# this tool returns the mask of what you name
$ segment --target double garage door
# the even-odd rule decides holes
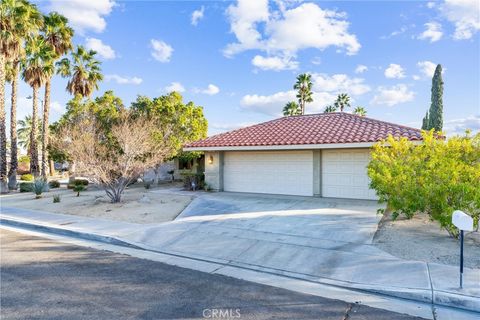
[[[356,149],[336,150],[322,150],[318,165],[314,163],[313,151],[309,150],[299,151],[274,151],[224,152],[223,184],[225,191],[295,195],[310,196],[314,194],[314,182],[321,185],[317,188],[323,197],[362,199],[376,199],[375,192],[368,187],[369,181],[366,170],[369,159],[369,151],[365,149]],[[314,178],[314,172],[320,176]],[[314,171],[315,165],[319,169]]]

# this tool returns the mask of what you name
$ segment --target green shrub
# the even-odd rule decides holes
[[[150,189],[153,182],[152,180],[147,180],[149,181],[144,181],[144,188],[148,190],[149,189]]]
[[[373,147],[372,159],[368,167],[368,173],[371,180],[370,186],[376,190],[380,202],[386,202],[391,210],[395,219],[400,214],[404,214],[408,218],[412,218],[417,212],[426,212],[453,236],[458,236],[458,229],[451,224],[451,217],[454,210],[462,210],[471,216],[478,231],[480,210],[480,133],[472,137],[468,135],[453,137],[447,140],[437,139],[432,132],[423,132],[424,144],[416,145],[405,138],[399,140],[391,137]]]
[[[61,198],[60,195],[54,195],[53,198],[53,203],[57,203],[61,202]]]
[[[20,181],[21,180],[26,181],[34,181],[34,176],[31,174],[25,174],[21,175]]]
[[[57,180],[53,180],[49,182],[49,187],[52,188],[59,188],[60,186],[60,182]]]
[[[184,188],[187,190],[194,190],[192,189],[198,190],[203,188],[204,180],[204,174],[200,173],[194,173],[186,172],[181,174],[183,180]],[[195,186],[195,188],[193,188],[193,183]]]
[[[33,191],[32,184],[34,183],[30,182],[22,182],[20,183],[19,184],[19,191],[22,192],[31,192]]]
[[[73,187],[73,191],[76,192],[77,192],[77,197],[81,196],[80,195],[80,192],[84,191],[86,189],[84,185],[82,184],[78,184]]]
[[[40,178],[36,179],[35,180],[32,184],[32,190],[35,194],[37,199],[41,198],[41,196],[44,191],[47,191],[48,184],[47,183],[44,179]]]
[[[84,179],[74,179],[73,182],[69,183],[67,186],[68,189],[74,189],[76,185],[77,186],[84,186],[86,190],[86,186],[90,185],[89,184],[88,180]]]
[[[86,179],[75,179],[73,183],[74,185],[78,185],[87,186],[89,185],[89,181]]]

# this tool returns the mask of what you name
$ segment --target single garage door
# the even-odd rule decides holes
[[[366,168],[370,159],[370,151],[367,149],[352,149],[340,150],[337,149],[333,150],[322,150],[322,197],[346,198],[359,199],[369,199],[376,200],[377,197],[374,191],[369,188],[369,180]]]
[[[296,195],[313,196],[313,151],[280,151],[252,152],[226,152],[224,156],[224,191]]]

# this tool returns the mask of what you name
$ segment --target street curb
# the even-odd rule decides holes
[[[0,225],[16,227],[65,236],[115,245],[130,248],[168,255],[174,257],[182,258],[197,261],[217,264],[223,267],[230,267],[270,274],[292,279],[300,280],[339,288],[380,295],[424,303],[431,303],[433,307],[436,305],[449,307],[474,312],[480,312],[480,303],[479,299],[475,297],[455,294],[433,290],[433,297],[431,290],[408,288],[386,287],[381,287],[365,284],[355,283],[339,280],[310,276],[253,265],[249,265],[230,261],[191,255],[188,256],[182,253],[171,252],[158,250],[149,246],[124,240],[116,237],[84,232],[50,225],[24,221],[13,218],[8,218],[0,216]],[[395,291],[399,289],[403,289],[400,291]]]
[[[126,241],[114,237],[91,233],[88,233],[69,229],[50,226],[21,221],[15,219],[11,219],[0,217],[0,225],[3,225],[17,227],[31,229],[35,231],[45,232],[76,238],[106,243],[119,246],[132,248],[137,249],[144,250],[144,249]]]

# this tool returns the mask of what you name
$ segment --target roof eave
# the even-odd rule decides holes
[[[274,150],[298,150],[321,149],[341,149],[364,148],[370,148],[378,142],[361,142],[359,143],[346,143],[324,144],[312,144],[290,145],[272,145],[264,146],[266,145],[252,146],[225,146],[203,147],[184,147],[182,151],[251,151]],[[420,140],[412,140],[413,143],[417,144],[421,144],[423,142]]]

